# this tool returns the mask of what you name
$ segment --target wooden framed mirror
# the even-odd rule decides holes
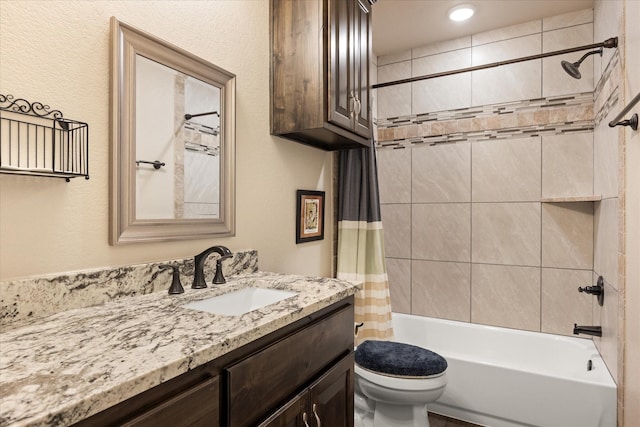
[[[111,160],[110,201],[110,241],[112,245],[137,242],[194,239],[230,236],[235,235],[235,75],[175,46],[123,23],[111,17]]]

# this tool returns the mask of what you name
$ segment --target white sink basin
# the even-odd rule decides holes
[[[184,305],[183,307],[207,312],[215,314],[236,316],[244,314],[254,310],[259,309],[291,297],[297,295],[297,292],[285,291],[281,290],[250,287],[214,297],[197,301]]]

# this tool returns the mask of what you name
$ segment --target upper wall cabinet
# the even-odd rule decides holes
[[[326,150],[333,150],[369,146],[371,142],[372,126],[369,79],[369,64],[371,44],[371,0],[271,0],[271,133]]]

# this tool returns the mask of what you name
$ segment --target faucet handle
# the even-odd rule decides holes
[[[598,280],[596,285],[592,286],[578,287],[578,291],[581,293],[585,293],[597,296],[598,304],[603,307],[604,299],[604,280],[602,276],[599,276]]]
[[[216,261],[216,270],[214,278],[212,282],[214,284],[222,284],[226,283],[226,279],[224,277],[223,272],[222,261],[226,259],[230,258],[234,255],[230,253],[229,254],[223,255],[219,257]]]
[[[184,289],[181,283],[180,279],[180,275],[178,266],[174,265],[165,264],[161,264],[157,266],[163,270],[172,269],[172,283],[168,291],[169,294],[179,294],[184,293]]]

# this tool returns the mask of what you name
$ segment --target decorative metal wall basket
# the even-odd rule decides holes
[[[27,100],[7,95],[0,94],[0,173],[55,177],[64,178],[68,181],[72,178],[82,176],[89,180],[88,163],[88,124],[64,118],[60,110],[51,110],[49,106],[38,102],[31,103]]]

